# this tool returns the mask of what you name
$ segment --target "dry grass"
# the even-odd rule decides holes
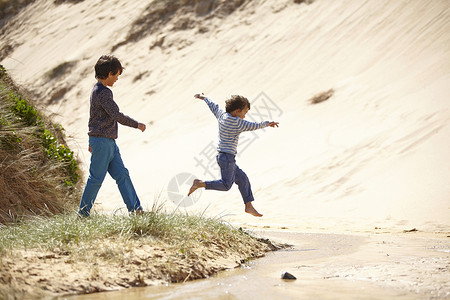
[[[320,93],[315,95],[310,99],[307,101],[310,102],[312,104],[317,104],[325,101],[332,97],[334,94],[334,89],[330,89],[330,90],[323,92]]]
[[[302,4],[303,3],[308,5],[313,3],[315,0],[294,0],[294,3],[298,4]]]
[[[16,14],[23,8],[29,4],[35,1],[36,0],[0,0],[0,19],[2,19]]]
[[[0,150],[0,167],[1,171],[0,180],[0,189],[2,192],[0,195],[0,223],[17,222],[27,215],[45,215],[59,213],[72,208],[76,200],[73,194],[71,196],[63,184],[64,176],[58,170],[59,168],[54,164],[43,164],[42,149],[25,149],[15,153],[11,153],[10,151]]]
[[[200,25],[199,32],[207,30],[201,26],[205,19],[217,17],[223,18],[231,14],[238,9],[245,3],[252,0],[153,0],[147,7],[140,18],[134,21],[127,36],[124,40],[113,46],[112,51],[125,44],[138,41],[146,36],[157,32],[172,31],[181,31],[191,29]],[[161,46],[164,40],[158,39],[152,47]],[[163,28],[166,26],[165,31]]]

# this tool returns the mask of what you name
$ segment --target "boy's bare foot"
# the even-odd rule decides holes
[[[197,189],[201,187],[206,187],[206,184],[202,181],[198,179],[195,179],[193,182],[193,183],[188,193],[188,196],[190,196],[190,194],[191,194]]]
[[[257,217],[261,217],[264,216],[257,211],[256,210],[253,206],[251,202],[249,202],[245,204],[245,212]]]

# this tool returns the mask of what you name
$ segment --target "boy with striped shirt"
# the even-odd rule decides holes
[[[224,112],[218,105],[202,94],[197,94],[193,96],[199,100],[204,100],[218,121],[219,129],[219,138],[217,150],[218,150],[217,161],[220,167],[221,173],[221,179],[212,181],[204,181],[195,179],[189,191],[188,196],[193,193],[196,189],[201,188],[212,190],[226,191],[230,189],[234,182],[237,184],[245,205],[245,212],[258,217],[263,216],[251,205],[254,199],[248,177],[236,164],[235,158],[237,151],[237,146],[240,133],[246,131],[250,131],[268,127],[278,127],[279,122],[273,122],[265,121],[260,123],[245,121],[244,119],[250,108],[250,104],[247,98],[242,96],[234,95],[228,100],[226,100],[226,111]]]

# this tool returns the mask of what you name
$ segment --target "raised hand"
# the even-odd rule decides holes
[[[197,98],[203,100],[207,97],[202,93],[200,94],[196,94],[195,93],[194,98]]]
[[[146,129],[146,125],[142,123],[139,123],[138,125],[138,129],[142,131],[143,133]]]

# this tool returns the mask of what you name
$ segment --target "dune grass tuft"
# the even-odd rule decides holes
[[[330,90],[316,94],[308,101],[312,104],[317,104],[325,101],[331,98],[334,94],[334,89],[330,89]]]

